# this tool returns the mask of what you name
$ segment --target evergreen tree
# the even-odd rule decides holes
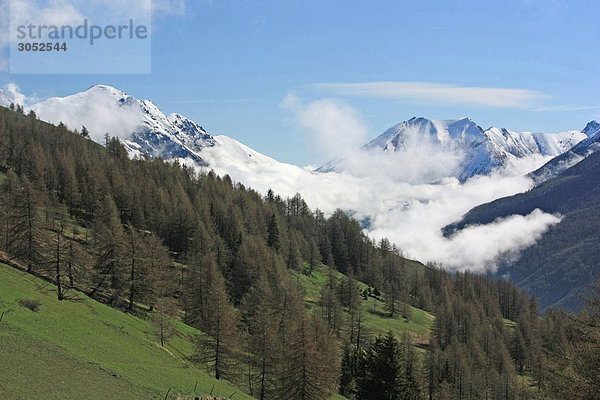
[[[359,363],[359,373],[357,377],[357,381],[356,398],[362,400],[398,400],[406,398],[411,398],[411,386],[405,374],[405,367],[403,361],[400,344],[390,330],[386,335],[378,336],[372,344],[366,353],[361,356]]]
[[[358,373],[357,366],[358,368],[358,351],[351,348],[349,343],[345,343],[341,363],[339,386],[339,394],[348,398],[353,398],[355,390],[355,384],[356,386],[355,378]]]

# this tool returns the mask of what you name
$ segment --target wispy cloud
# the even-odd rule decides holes
[[[319,151],[330,157],[339,156],[356,149],[366,141],[367,135],[367,129],[358,112],[350,106],[338,101],[327,99],[318,100],[306,103],[298,96],[289,92],[280,104],[280,108],[292,112],[299,129],[307,134],[307,138],[315,147]]]
[[[87,18],[86,13],[82,12],[82,2],[74,0],[70,1],[62,1],[52,0],[48,2],[17,0],[11,0],[10,3],[11,22],[28,22],[43,23],[47,25],[60,25],[81,23],[83,19]],[[17,32],[12,32],[13,36]]]
[[[568,112],[575,111],[596,110],[600,110],[600,105],[591,106],[573,105],[559,105],[555,106],[545,106],[536,108],[532,111],[541,112]]]
[[[174,100],[166,101],[166,103],[177,104],[204,104],[227,103],[264,103],[264,100],[256,99],[237,99],[233,98],[231,99],[200,99],[178,100]]]
[[[400,81],[379,81],[377,82],[347,83],[318,83],[307,86],[316,90],[339,95],[362,97],[374,97],[390,99],[413,99],[444,104],[466,104],[505,108],[521,108],[530,109],[549,97],[543,93],[531,90],[514,88],[472,87],[465,87],[439,83]]]
[[[27,105],[36,100],[35,98],[29,98],[21,92],[19,86],[12,82],[5,85],[5,92],[8,96],[10,98],[17,104],[23,105]]]

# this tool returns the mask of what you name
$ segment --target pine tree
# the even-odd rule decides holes
[[[359,368],[360,372],[357,377],[357,381],[356,398],[362,400],[398,400],[406,398],[410,398],[410,385],[404,373],[405,369],[402,356],[400,344],[390,330],[386,335],[377,337],[365,354],[361,355],[359,363]]]
[[[341,362],[341,366],[339,384],[339,394],[348,398],[352,398],[355,390],[355,384],[356,386],[355,378],[358,372],[357,369],[357,361],[358,363],[357,351],[352,349],[351,348],[349,343],[345,343]]]

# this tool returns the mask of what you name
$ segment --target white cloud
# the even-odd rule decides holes
[[[300,129],[307,133],[309,139],[319,151],[329,157],[338,156],[359,147],[366,140],[367,130],[357,111],[348,105],[334,100],[326,99],[305,103],[294,94],[289,93],[280,104],[281,108],[292,112]]]
[[[21,93],[19,87],[14,83],[8,83],[5,87],[5,91],[6,93],[16,104],[25,105],[29,104],[29,99],[25,95]]]
[[[351,212],[359,220],[369,218],[371,223],[367,233],[374,238],[388,237],[402,249],[406,255],[424,262],[437,262],[452,270],[468,269],[479,271],[494,269],[497,258],[501,255],[514,253],[535,242],[548,227],[560,221],[559,217],[536,211],[527,216],[514,216],[483,226],[469,227],[449,238],[443,237],[442,228],[458,220],[473,207],[503,197],[527,191],[534,183],[523,175],[548,162],[548,157],[533,157],[511,162],[509,166],[488,176],[476,176],[462,184],[453,176],[463,157],[460,151],[442,147],[437,143],[427,140],[428,136],[416,130],[407,132],[402,152],[389,152],[355,150],[364,140],[365,127],[356,111],[343,103],[330,100],[306,102],[294,95],[287,95],[281,105],[283,109],[292,111],[299,128],[307,131],[316,144],[324,147],[326,152],[345,155],[336,162],[342,163],[344,172],[314,173],[309,169],[271,161],[242,164],[236,161],[210,160],[218,174],[228,173],[233,179],[264,193],[270,188],[284,196],[293,196],[298,191],[311,207],[331,213],[338,208]]]
[[[531,90],[511,88],[463,87],[439,83],[423,82],[391,81],[380,81],[378,82],[346,83],[319,83],[308,86],[311,88],[338,95],[365,97],[376,97],[390,99],[413,99],[444,104],[466,104],[505,108],[522,108],[529,109],[548,96],[543,93]]]
[[[422,132],[416,127],[404,129],[403,151],[390,151],[382,152],[380,148],[355,150],[345,153],[343,157],[336,159],[336,166],[354,176],[361,177],[370,177],[383,175],[395,182],[405,182],[414,184],[436,182],[448,177],[456,175],[464,155],[459,149],[452,149],[443,147],[440,142],[433,141],[431,136]]]
[[[535,108],[533,111],[540,112],[569,112],[574,111],[595,110],[600,110],[600,106],[596,105],[596,106],[569,105],[558,105],[556,106],[547,106]]]
[[[50,0],[49,2],[18,0],[10,0],[10,16],[12,24],[27,24],[29,23],[51,25],[57,25],[57,26],[70,24],[74,25],[79,24],[87,17],[81,11],[81,1],[70,1]],[[12,34],[16,35],[16,30]]]
[[[562,217],[542,212],[538,208],[526,216],[514,215],[488,224],[468,227],[449,239],[436,238],[436,244],[442,247],[441,251],[444,255],[444,262],[455,269],[469,269],[473,271],[494,270],[495,266],[494,262],[497,257],[515,255],[520,251],[534,244],[549,227],[560,222]]]
[[[236,181],[241,182],[263,193],[270,188],[284,196],[293,196],[298,191],[311,207],[320,209],[329,214],[339,208],[353,212],[357,219],[371,218],[371,225],[367,232],[373,238],[388,237],[402,249],[407,256],[425,262],[441,263],[448,269],[459,270],[468,268],[474,271],[494,270],[497,256],[513,253],[533,243],[551,225],[560,221],[557,217],[537,211],[525,217],[515,216],[483,226],[468,228],[450,238],[444,238],[441,231],[443,227],[458,220],[473,207],[499,198],[528,190],[533,183],[512,168],[486,176],[477,176],[462,184],[456,178],[443,178],[436,184],[398,182],[396,171],[408,167],[404,163],[409,159],[419,159],[416,154],[405,159],[389,160],[389,166],[371,165],[376,157],[368,157],[357,160],[357,164],[370,172],[368,176],[358,177],[345,172],[320,174],[296,166],[274,162],[241,164],[237,162],[222,163],[214,170],[221,175],[227,173]],[[546,159],[538,158],[529,162],[529,168],[539,167]]]
[[[462,215],[475,206],[502,197],[527,190],[533,185],[530,180],[518,175],[494,174],[490,176],[475,177],[463,184],[447,180],[437,185],[428,185],[426,197],[415,196],[419,187],[407,187],[405,204],[390,207],[375,217],[369,233],[376,237],[388,237],[400,247],[408,256],[425,262],[429,261],[443,264],[446,268],[460,270],[468,268],[475,271],[494,270],[497,257],[503,254],[516,252],[532,244],[550,225],[559,221],[557,217],[537,211],[526,217],[514,216],[487,225],[469,227],[449,238],[444,237],[441,230],[447,225],[460,219]]]

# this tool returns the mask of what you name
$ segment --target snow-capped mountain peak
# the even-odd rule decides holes
[[[459,167],[446,172],[463,181],[475,175],[486,174],[497,168],[510,165],[516,160],[533,156],[554,157],[568,150],[587,137],[585,133],[580,131],[572,131],[550,134],[511,131],[507,129],[494,127],[484,130],[470,118],[465,117],[452,120],[431,120],[421,117],[415,117],[393,126],[361,148],[369,152],[378,151],[385,153],[400,153],[416,149],[422,151],[426,149],[437,152],[446,151],[461,159]],[[317,170],[321,172],[344,170],[346,165],[354,165],[358,163],[348,163],[343,159],[334,159]],[[398,165],[399,168],[411,166]]]
[[[569,149],[551,160],[529,175],[537,183],[541,182],[556,176],[567,169],[581,161],[589,155],[600,150],[600,124],[594,120],[589,122],[580,134],[587,136],[584,139],[577,143]]]
[[[88,130],[92,140],[103,144],[105,133],[112,137],[118,137],[123,143],[131,156],[142,155],[153,157],[160,157],[166,160],[178,159],[196,166],[219,168],[222,161],[228,165],[266,162],[271,163],[276,161],[257,152],[226,136],[213,136],[207,133],[205,129],[195,122],[178,113],[166,115],[150,100],[138,99],[119,89],[106,85],[95,85],[82,92],[64,97],[53,97],[31,106],[35,111],[40,119],[56,124],[63,122],[70,129],[81,129],[84,125]]]
[[[591,120],[582,131],[584,133],[589,137],[590,137],[599,132],[600,130],[600,123],[594,120]]]
[[[443,147],[451,148],[453,149],[462,145],[471,145],[479,143],[484,140],[482,129],[470,119],[466,117],[454,120],[431,120],[421,117],[414,117],[406,121],[395,125],[387,130],[380,136],[363,146],[362,149],[367,150],[378,148],[389,151],[400,151],[411,145],[410,141],[415,140],[425,140],[432,141]]]

